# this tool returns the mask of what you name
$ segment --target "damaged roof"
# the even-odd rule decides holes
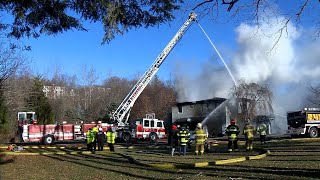
[[[226,100],[227,100],[226,98],[216,97],[209,99],[202,100],[196,101],[177,102],[177,104],[175,105],[180,106],[188,105],[199,104],[206,104],[214,102],[219,102],[221,103],[225,101]]]

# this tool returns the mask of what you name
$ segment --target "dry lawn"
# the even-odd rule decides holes
[[[96,154],[54,155],[18,156],[0,155],[0,175],[3,180],[18,179],[110,179],[234,179],[315,179],[320,178],[320,139],[299,139],[297,140],[287,140],[273,141],[263,146],[271,151],[271,154],[265,158],[258,160],[253,160],[225,165],[211,166],[202,168],[182,169],[160,169],[133,164],[127,159],[116,153],[111,153],[108,151]],[[220,146],[212,147],[211,152],[201,156],[196,156],[190,151],[187,156],[177,156],[171,157],[168,149],[142,146],[132,149],[117,149],[117,152],[129,155],[138,160],[145,163],[190,163],[219,160],[258,154],[257,151],[247,153],[242,151],[230,153],[225,152],[226,148],[224,144]],[[67,151],[80,151],[69,149],[28,149],[29,152]]]

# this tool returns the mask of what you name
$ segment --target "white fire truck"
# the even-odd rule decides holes
[[[319,136],[320,122],[320,108],[304,108],[304,109],[300,111],[296,111],[288,112],[287,115],[288,134],[292,136],[303,135],[307,135],[312,138],[318,137]]]
[[[112,117],[114,124],[99,123],[83,124],[84,123],[76,124],[60,124],[38,125],[36,119],[35,112],[19,112],[18,117],[19,131],[24,142],[42,142],[46,144],[51,144],[55,141],[62,140],[80,140],[85,138],[85,135],[88,129],[94,126],[100,126],[105,130],[111,127],[117,132],[116,135],[117,139],[121,139],[125,141],[129,141],[133,138],[138,139],[148,139],[155,141],[160,138],[166,138],[165,132],[164,121],[155,118],[155,113],[147,114],[145,118],[140,119],[133,121],[129,125],[128,121],[131,109],[141,93],[149,83],[159,69],[160,66],[187,30],[191,24],[196,18],[196,13],[191,13],[186,21],[183,25],[159,55],[150,67],[139,80],[122,102],[113,114]]]

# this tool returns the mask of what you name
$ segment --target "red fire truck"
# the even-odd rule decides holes
[[[18,119],[19,135],[23,142],[38,142],[43,143],[48,145],[58,141],[68,141],[70,140],[77,141],[75,140],[82,141],[86,138],[86,132],[91,128],[95,126],[101,127],[105,133],[110,127],[117,131],[118,127],[111,124],[98,122],[98,123],[93,122],[91,123],[81,123],[71,124],[65,122],[61,124],[56,124],[38,125],[37,122],[36,112],[18,112]],[[144,139],[148,139],[155,140],[159,138],[166,138],[165,131],[163,120],[159,120],[154,118],[154,116],[147,115],[146,118],[139,119],[134,122],[136,123],[132,125],[131,132],[127,140],[133,139],[137,139],[139,140]]]
[[[291,136],[304,135],[309,135],[309,137],[314,138],[319,136],[320,122],[320,108],[304,108],[304,109],[300,111],[296,111],[288,112],[287,115],[288,132]]]
[[[19,135],[23,142],[41,142],[45,144],[52,144],[56,141],[78,140],[80,141],[85,139],[85,135],[89,128],[96,126],[102,127],[103,131],[107,131],[108,128],[112,128],[113,126],[112,124],[102,123],[82,123],[72,124],[64,122],[61,124],[56,124],[38,125],[37,121],[36,112],[18,112],[18,119]]]

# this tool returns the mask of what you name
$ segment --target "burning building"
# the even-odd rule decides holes
[[[176,106],[172,107],[172,123],[183,125],[183,124],[187,124],[191,130],[195,129],[197,123],[201,123],[210,113],[214,111],[219,107],[220,107],[222,103],[226,101],[228,99],[217,97],[209,99],[192,102],[181,102],[176,104]],[[219,113],[217,112],[215,117],[214,124],[225,122],[226,117],[224,112],[221,114],[220,110]],[[219,133],[223,133],[221,127],[220,130],[215,130],[214,135],[218,135]]]
[[[228,99],[217,97],[209,99],[192,102],[181,102],[176,104],[176,106],[172,107],[172,123],[181,125],[186,124],[189,126],[190,130],[194,130],[197,123],[202,123],[209,136],[214,137],[220,136],[224,135],[226,128],[229,124],[231,118],[238,118],[236,121],[241,130],[244,126],[244,119],[239,118],[241,116],[241,111],[239,107],[239,103],[232,99]],[[265,123],[268,127],[269,134],[271,131],[271,123],[274,118],[271,114],[261,114],[259,110],[255,110],[257,111],[257,115],[251,119],[252,124],[256,127],[261,123]]]

